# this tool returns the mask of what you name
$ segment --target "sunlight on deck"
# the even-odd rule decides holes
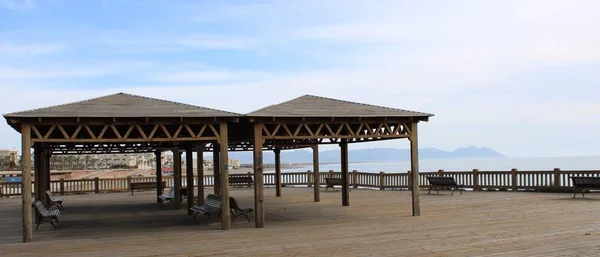
[[[248,223],[243,217],[235,221],[230,231],[221,231],[218,219],[208,220],[201,216],[195,221],[186,214],[185,204],[180,211],[164,208],[155,202],[155,192],[118,193],[65,196],[65,208],[61,214],[59,228],[55,230],[48,224],[42,224],[34,234],[33,243],[21,244],[21,202],[20,198],[0,199],[0,256],[90,256],[198,256],[217,255],[240,256],[340,256],[366,255],[377,256],[593,256],[600,253],[600,194],[588,194],[585,199],[571,199],[571,194],[496,192],[466,192],[462,195],[445,192],[428,195],[425,190],[421,195],[422,217],[411,217],[409,191],[351,190],[349,207],[341,207],[341,191],[329,192],[322,190],[320,203],[312,203],[312,188],[283,188],[283,197],[277,199],[273,188],[266,188],[265,192],[266,228],[254,229],[254,222]],[[253,189],[232,189],[231,194],[244,206],[253,207]]]

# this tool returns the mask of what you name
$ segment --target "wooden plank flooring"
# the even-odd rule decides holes
[[[425,190],[421,197],[422,217],[410,217],[410,191],[351,190],[349,207],[341,207],[341,192],[321,192],[321,203],[313,203],[312,188],[283,188],[283,197],[276,199],[274,188],[266,188],[265,193],[266,227],[259,230],[242,218],[238,219],[229,231],[221,231],[218,219],[208,221],[203,217],[194,222],[186,213],[185,203],[181,210],[170,210],[155,203],[155,192],[118,193],[93,195],[65,195],[65,208],[61,215],[59,229],[53,230],[49,224],[42,224],[39,231],[34,231],[34,243],[21,244],[20,199],[0,199],[0,256],[268,256],[600,256],[600,194],[588,194],[585,199],[572,199],[570,194],[494,192],[467,192],[450,196],[449,192],[427,195]],[[243,206],[253,206],[252,189],[232,189],[231,193]]]

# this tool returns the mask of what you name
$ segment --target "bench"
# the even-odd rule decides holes
[[[39,225],[45,222],[49,222],[53,227],[54,228],[56,228],[55,222],[58,223],[58,218],[60,215],[60,210],[58,209],[49,210],[43,205],[42,201],[38,200],[31,205],[35,208],[35,209],[37,213],[38,213],[43,217],[40,221],[36,226],[36,230],[38,230]]]
[[[229,178],[229,185],[236,186],[245,186],[252,187],[254,181],[252,175],[230,175]]]
[[[458,190],[462,196],[462,190],[460,187],[463,187],[463,185],[458,185],[454,179],[453,177],[441,177],[431,176],[426,178],[428,179],[430,185],[428,195],[434,187],[439,195],[439,189],[447,188],[451,188],[452,190],[451,196],[455,192],[453,191]]]
[[[204,214],[204,215],[209,217],[210,219],[211,215],[213,215],[220,216],[221,210],[221,196],[212,194],[209,194],[206,199],[204,204],[200,206],[194,206],[190,207],[190,210],[195,213],[194,214],[193,219],[195,219],[198,214]]]
[[[134,190],[154,189],[156,189],[156,182],[131,182],[130,185],[131,194],[133,195]],[[163,181],[162,184],[161,188],[163,188],[163,190],[166,186],[166,182]]]
[[[574,193],[573,198],[575,198],[577,192],[580,191],[582,195],[582,197],[585,197],[584,193],[584,189],[587,188],[600,189],[600,177],[570,177],[573,183],[574,189]]]
[[[252,208],[244,207],[240,206],[237,202],[235,198],[231,197],[230,198],[230,203],[231,219],[233,223],[237,218],[241,216],[245,216],[247,218],[248,222],[252,222],[251,221],[248,215],[254,211]]]
[[[45,192],[48,197],[48,198],[50,202],[50,206],[56,206],[60,209],[63,209],[62,202],[63,204],[64,199],[60,197],[54,196],[50,190],[48,190]]]
[[[342,178],[325,178],[326,186],[326,190],[327,192],[328,188],[331,188],[335,190],[334,186],[336,185],[343,186],[343,183]]]

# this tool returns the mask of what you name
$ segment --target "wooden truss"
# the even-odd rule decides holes
[[[269,123],[261,124],[262,132],[262,138],[266,140],[316,140],[320,143],[339,143],[341,139],[346,139],[350,142],[402,138],[407,138],[411,135],[410,128],[410,123],[393,123],[386,121],[381,122],[330,122],[313,124],[307,123]]]
[[[51,144],[46,147],[54,155],[60,155],[103,154],[118,154],[141,153],[153,152],[162,145],[161,143],[151,142],[152,143],[147,142],[143,143],[127,143],[123,144],[115,143],[102,143],[70,144]]]
[[[219,140],[218,124],[105,124],[101,125],[83,124],[69,125],[57,124],[51,125],[31,125],[31,138],[32,142],[55,143],[73,142],[74,143],[92,143],[115,142],[123,143],[136,142],[166,142]]]

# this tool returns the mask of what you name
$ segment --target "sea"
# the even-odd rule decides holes
[[[419,168],[420,172],[430,172],[437,171],[441,169],[445,171],[471,171],[478,168],[481,171],[509,171],[514,168],[523,171],[531,171],[552,170],[555,168],[559,168],[563,170],[600,170],[600,156],[583,156],[579,157],[549,157],[527,158],[513,158],[509,157],[495,158],[452,159],[423,159],[419,160]],[[388,162],[349,162],[349,171],[356,170],[362,172],[368,172],[377,173],[381,172],[392,173],[404,173],[410,170],[410,161],[392,161]],[[339,163],[319,164],[319,172],[326,172],[330,170],[340,171],[341,167]],[[312,170],[312,165],[308,165],[297,168],[281,170],[284,172],[298,172]]]

